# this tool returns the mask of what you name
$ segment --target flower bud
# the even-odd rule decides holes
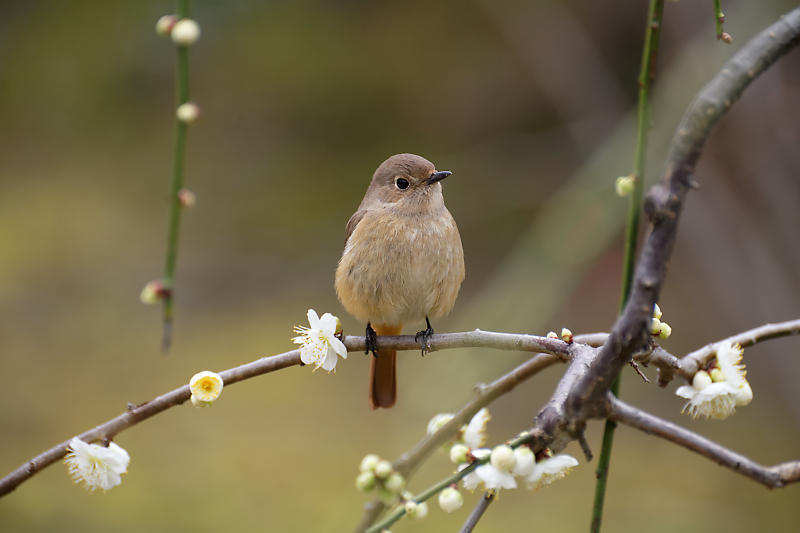
[[[661,330],[661,322],[657,317],[656,319],[655,317],[651,319],[650,332],[653,335],[659,335]]]
[[[658,334],[659,338],[664,339],[666,339],[670,337],[672,330],[668,323],[664,322],[661,322],[660,329]]]
[[[548,338],[555,339],[559,339],[559,336],[553,331],[549,331],[546,336]]]
[[[621,197],[625,197],[630,195],[633,191],[635,187],[635,182],[634,177],[629,175],[630,176],[622,176],[617,178],[615,182],[615,186],[616,194]]]
[[[188,189],[183,188],[178,191],[177,195],[179,203],[182,207],[191,207],[195,205],[196,201],[196,195],[192,191]]]
[[[178,106],[176,110],[176,118],[181,122],[188,124],[190,124],[196,121],[200,114],[200,109],[195,103],[191,102],[187,102]]]
[[[374,474],[370,471],[363,471],[357,476],[355,484],[357,489],[362,492],[367,492],[371,490],[375,487],[376,480]]]
[[[140,294],[140,302],[147,304],[154,304],[168,296],[169,290],[163,282],[162,280],[150,280],[143,288]]]
[[[377,478],[382,479],[386,479],[392,472],[392,466],[390,462],[386,460],[381,460],[375,465],[374,472]]]
[[[712,378],[706,371],[700,370],[693,375],[692,384],[693,388],[699,391],[704,389],[712,384]]]
[[[511,472],[516,464],[516,460],[514,451],[510,446],[503,444],[495,447],[491,452],[490,461],[494,467],[503,472]]]
[[[189,46],[198,40],[201,34],[200,26],[197,22],[191,19],[186,18],[176,21],[170,33],[173,42],[179,46]]]
[[[514,475],[526,477],[531,474],[535,465],[535,457],[531,449],[527,446],[520,446],[514,450],[515,460],[515,465],[512,472]]]
[[[662,312],[660,308],[657,303],[656,304],[655,303],[652,317],[660,320],[662,316]]]
[[[450,452],[450,459],[453,463],[458,464],[466,462],[468,457],[469,452],[469,448],[465,445],[460,443],[456,443],[451,447]]]
[[[720,368],[716,367],[712,369],[711,369],[709,373],[711,381],[714,382],[720,382],[725,381],[725,377],[724,374]]]
[[[411,501],[406,502],[406,511],[409,515],[417,520],[422,520],[427,516],[428,512],[428,506],[426,502],[422,502],[418,503]],[[409,509],[409,504],[415,504]]]
[[[561,335],[562,340],[570,345],[573,341],[573,333],[567,328],[562,328]]]
[[[389,491],[384,487],[378,484],[376,492],[378,499],[383,503],[387,505],[392,505],[397,502],[397,495]]]
[[[440,506],[446,513],[451,513],[460,508],[463,504],[463,497],[459,491],[452,487],[447,487],[439,493],[438,501]]]
[[[173,15],[164,15],[158,19],[155,29],[157,34],[161,36],[169,36],[174,26],[178,20],[177,16]]]
[[[373,454],[367,454],[362,460],[359,467],[360,472],[364,472],[373,471],[377,465],[380,461],[380,459],[377,455]]]
[[[389,491],[397,494],[401,492],[405,486],[405,480],[402,475],[397,472],[392,472],[384,482],[384,487]]]

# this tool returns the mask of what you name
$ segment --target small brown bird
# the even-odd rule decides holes
[[[456,224],[444,203],[440,181],[450,175],[450,171],[437,171],[432,163],[422,157],[411,154],[398,154],[389,158],[378,167],[357,210],[347,222],[345,247],[336,272],[335,287],[339,299],[348,312],[361,321],[366,321],[367,351],[373,353],[370,371],[370,404],[373,409],[393,407],[396,400],[396,352],[392,350],[376,350],[376,335],[399,335],[405,322],[426,320],[426,329],[416,333],[424,353],[429,336],[434,334],[429,319],[444,316],[452,309],[465,275],[462,244]]]

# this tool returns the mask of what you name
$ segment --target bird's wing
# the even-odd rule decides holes
[[[368,210],[359,209],[351,216],[346,225],[346,232],[345,245],[353,232]]]

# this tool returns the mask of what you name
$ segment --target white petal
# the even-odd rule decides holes
[[[482,407],[472,418],[464,431],[462,441],[472,448],[478,448],[482,446],[486,440],[486,433],[485,435],[486,426],[491,417],[487,409]]]
[[[433,416],[427,426],[426,433],[429,435],[433,434],[453,418],[454,415],[451,413],[440,413]]]
[[[308,309],[307,316],[309,323],[311,329],[320,329],[320,320],[315,310],[313,309]]]
[[[334,351],[340,356],[345,359],[347,358],[347,349],[345,345],[344,345],[342,341],[335,337],[331,337],[330,343]]]
[[[326,333],[332,335],[336,332],[337,318],[330,313],[324,313],[319,321],[319,329],[323,330]]]
[[[518,487],[512,473],[504,472],[490,464],[485,464],[478,467],[475,472],[484,484],[487,489],[499,489],[504,488],[509,489]]]
[[[699,391],[691,386],[689,385],[684,385],[675,390],[675,394],[681,397],[691,400]]]

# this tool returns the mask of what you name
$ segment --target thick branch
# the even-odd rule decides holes
[[[575,368],[580,374],[566,401],[566,412],[570,415],[573,431],[581,428],[585,418],[597,415],[596,409],[603,404],[606,393],[623,366],[648,342],[650,319],[653,307],[658,299],[677,232],[677,225],[687,191],[693,185],[692,176],[703,146],[713,127],[752,81],[800,40],[800,8],[794,10],[758,34],[735,55],[697,96],[688,109],[673,139],[663,181],[651,189],[646,199],[645,210],[653,227],[645,242],[636,269],[631,295],[625,308],[612,330],[608,340],[592,362],[590,372]],[[564,379],[575,379],[566,374]]]
[[[648,433],[658,436],[696,452],[721,465],[761,483],[769,488],[780,488],[789,483],[800,481],[800,461],[789,462],[770,467],[765,467],[704,437],[684,428],[633,407],[609,395],[608,400],[608,418],[636,428]]]

